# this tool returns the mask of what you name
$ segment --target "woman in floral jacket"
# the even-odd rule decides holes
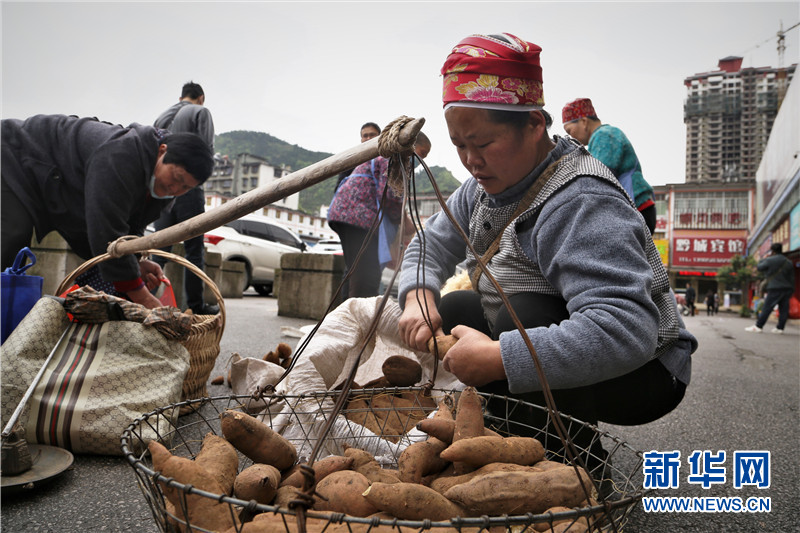
[[[379,257],[380,232],[376,230],[367,244],[364,253],[356,265],[356,259],[362,246],[367,239],[370,228],[382,209],[385,213],[384,217],[396,228],[399,224],[403,201],[388,188],[382,207],[380,204],[388,177],[388,159],[378,157],[357,167],[340,185],[334,196],[328,211],[328,221],[331,228],[339,235],[349,278],[345,291],[345,298],[358,297],[370,297],[378,294],[382,269]]]
[[[390,187],[386,187],[388,179],[388,160],[380,156],[359,166],[341,182],[335,193],[328,211],[328,224],[339,236],[348,273],[352,272],[345,287],[345,298],[377,296],[379,289],[382,270],[393,261],[389,247],[395,236],[402,216],[402,198],[394,193]],[[431,146],[429,138],[420,131],[415,146],[416,156],[424,159],[429,153]],[[374,233],[357,265],[356,259],[373,223],[384,211],[382,224]],[[414,229],[408,216],[405,231],[410,234]]]

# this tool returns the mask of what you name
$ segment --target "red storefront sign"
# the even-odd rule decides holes
[[[674,237],[672,251],[672,267],[718,268],[729,264],[731,258],[735,255],[744,255],[746,240],[742,238],[698,237]]]
[[[718,272],[712,271],[686,271],[682,270],[678,271],[678,275],[683,276],[688,276],[709,277],[716,277]]]

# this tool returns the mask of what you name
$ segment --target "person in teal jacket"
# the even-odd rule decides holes
[[[562,111],[562,120],[566,133],[585,145],[592,156],[599,160],[610,169],[620,182],[644,218],[651,235],[655,229],[656,217],[653,189],[644,178],[638,158],[632,145],[623,131],[600,121],[589,98],[578,98],[565,105]]]

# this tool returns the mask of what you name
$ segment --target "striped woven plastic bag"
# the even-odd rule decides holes
[[[52,350],[56,347],[54,356],[25,407],[19,422],[25,427],[27,442],[56,446],[83,454],[122,455],[120,436],[126,427],[142,414],[180,401],[183,380],[189,368],[189,354],[179,341],[167,339],[154,328],[135,322],[116,320],[99,324],[69,323],[65,309],[58,300],[45,297],[40,300],[2,346],[2,419],[8,420]],[[158,430],[160,435],[168,434],[170,420],[161,420],[165,427]],[[59,341],[66,327],[70,331]]]

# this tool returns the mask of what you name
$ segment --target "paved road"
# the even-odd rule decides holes
[[[685,399],[676,411],[653,423],[638,427],[602,427],[640,451],[680,451],[683,462],[693,450],[727,451],[728,457],[740,450],[767,450],[771,452],[771,486],[767,489],[734,489],[730,475],[727,482],[705,490],[687,482],[688,464],[680,468],[679,489],[657,491],[659,496],[765,496],[771,498],[771,513],[647,513],[636,505],[624,530],[628,533],[673,533],[679,531],[716,532],[797,532],[800,513],[800,488],[798,480],[798,409],[800,405],[800,323],[791,320],[784,336],[743,332],[753,321],[724,313],[713,317],[698,316],[685,319],[702,346],[694,358],[692,382]],[[11,532],[91,532],[95,531],[157,533],[157,529],[130,467],[121,457],[77,456],[72,470],[26,494],[3,495],[0,516],[3,531]],[[227,300],[227,324],[217,365],[211,376],[223,374],[228,357],[235,351],[244,356],[261,356],[281,342],[295,343],[296,339],[281,336],[281,326],[300,327],[314,322],[277,316],[277,301],[270,297],[260,297],[252,293],[241,299]],[[210,396],[230,394],[227,386],[209,386]]]

